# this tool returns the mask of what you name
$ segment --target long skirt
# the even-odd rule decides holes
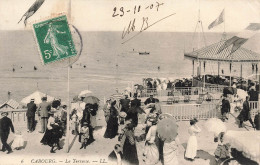
[[[187,149],[186,147],[185,157],[187,158],[194,159],[197,154],[197,140],[196,136],[190,136],[187,143]]]
[[[179,164],[178,159],[178,147],[175,141],[171,141],[173,142],[167,143],[165,141],[163,149],[164,161],[164,165],[177,165]]]
[[[129,138],[126,138],[123,148],[123,153],[122,160],[124,160],[125,161],[127,165],[139,165],[139,162],[137,153],[136,144],[132,145],[130,143],[128,139]]]
[[[110,117],[108,123],[107,122],[107,126],[104,136],[104,138],[108,138],[112,139],[113,138],[117,135],[118,131],[118,119],[115,117]]]
[[[158,148],[155,143],[150,144],[146,143],[145,145],[144,152],[144,161],[146,165],[154,165],[158,163],[159,161],[159,152]]]

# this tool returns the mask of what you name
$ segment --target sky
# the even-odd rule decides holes
[[[239,32],[246,28],[249,23],[260,23],[260,0],[72,0],[71,13],[71,22],[79,29],[83,31],[122,31],[128,27],[129,23],[135,20],[134,29],[136,32],[142,28],[143,20],[148,18],[148,21],[143,24],[146,25],[150,25],[159,20],[172,14],[175,14],[155,24],[147,29],[147,31],[174,32],[194,32],[199,15],[199,8],[200,10],[200,18],[205,32],[223,32],[225,27],[225,32]],[[31,17],[28,20],[29,25],[25,28],[23,22],[19,24],[17,23],[23,15],[36,0],[0,0],[0,30],[17,30],[30,29],[32,23],[51,17],[52,14],[68,12],[69,0],[46,0],[39,10]],[[210,30],[208,30],[208,25],[216,19],[224,8],[225,10],[225,22]],[[157,3],[165,3],[159,6],[158,11],[156,7]],[[114,14],[122,14],[121,10],[124,11],[124,15],[112,16]],[[138,6],[141,6],[139,13],[137,10]],[[134,14],[135,5],[136,7],[136,13]],[[113,12],[116,7],[115,13]]]

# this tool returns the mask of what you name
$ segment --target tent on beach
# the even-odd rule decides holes
[[[47,102],[53,101],[54,99],[55,98],[51,96],[46,94],[39,91],[35,91],[35,92],[26,97],[21,100],[21,103],[26,104],[30,102],[32,100],[30,99],[35,99],[35,104],[39,104],[43,101],[42,100],[41,101],[42,97],[47,97]]]

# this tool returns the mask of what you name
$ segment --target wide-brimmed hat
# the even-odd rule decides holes
[[[148,120],[149,121],[153,124],[156,124],[158,121],[156,117],[152,117],[148,118]]]
[[[42,100],[45,101],[47,100],[47,97],[42,97]]]
[[[1,112],[1,114],[2,116],[7,115],[8,115],[8,112],[4,111],[5,112]]]
[[[33,99],[32,97],[31,101],[35,101],[34,97]]]
[[[88,124],[89,123],[85,122],[81,125],[83,126],[87,126]]]
[[[120,112],[119,115],[120,117],[125,118],[126,118],[127,114],[124,112]]]
[[[55,112],[56,111],[52,111],[52,110],[47,113],[49,114],[54,114]]]

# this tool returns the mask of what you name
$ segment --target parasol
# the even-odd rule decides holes
[[[83,92],[82,90],[78,96],[79,98],[87,95],[87,94],[91,94],[93,92],[89,90],[83,90]]]
[[[237,89],[237,94],[241,99],[245,100],[246,98],[246,96],[248,96],[247,92],[241,89]]]
[[[153,108],[155,107],[155,103],[151,103],[147,104],[144,108],[144,109]]]
[[[99,104],[99,100],[100,101],[97,97],[93,96],[88,96],[84,98],[83,101],[84,102],[87,104]]]
[[[171,118],[166,118],[158,122],[157,129],[158,134],[160,138],[166,142],[170,142],[174,140],[175,140],[175,139],[178,134],[178,127],[176,123],[175,119]]]
[[[213,132],[216,137],[220,134],[218,133],[225,132],[226,132],[227,129],[225,124],[220,119],[214,118],[210,118],[212,119],[208,119],[205,123],[205,125],[206,129],[210,132]]]

